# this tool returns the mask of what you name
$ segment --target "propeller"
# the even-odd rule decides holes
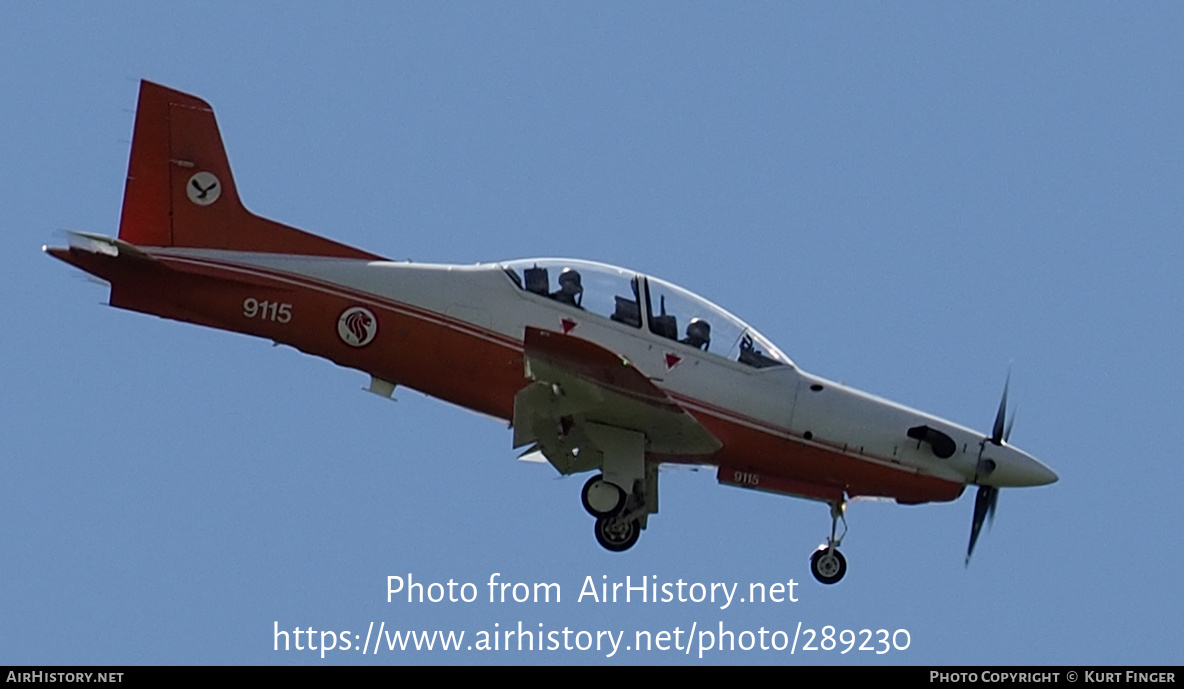
[[[996,486],[980,485],[976,495],[970,538],[965,563],[968,566],[982,527],[985,520],[992,526],[997,506],[999,490]],[[1009,370],[990,438],[984,439],[996,445],[1003,445],[1008,442],[1014,422],[1014,410],[1010,418],[1007,418],[1007,402],[1010,379],[1010,370]],[[975,483],[989,475],[995,468],[995,462],[990,459],[984,459],[976,466]]]
[[[1009,367],[999,408],[994,423],[990,440],[994,445],[1002,445],[1007,443],[1015,420],[1015,412],[1013,411],[1009,419],[1004,424],[1004,419],[1006,415],[1006,410],[1011,372]]]
[[[971,534],[965,564],[968,566],[985,518],[993,522],[999,491],[998,487],[980,486],[976,495]]]

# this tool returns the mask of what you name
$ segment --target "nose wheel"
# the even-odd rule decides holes
[[[847,566],[844,556],[836,549],[823,545],[816,550],[811,557],[811,571],[813,575],[821,584],[834,584],[841,580],[845,574]]]
[[[848,531],[845,517],[846,501],[830,503],[832,523],[831,533],[826,543],[820,546],[811,556],[811,571],[814,577],[821,583],[829,585],[834,584],[841,580],[846,572],[847,566],[844,556],[839,552],[838,547]],[[840,520],[843,524],[843,532],[839,535],[836,528]]]

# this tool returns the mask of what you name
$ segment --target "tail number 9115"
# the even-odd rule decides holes
[[[242,313],[245,318],[267,320],[283,324],[290,322],[292,315],[292,305],[288,303],[281,303],[270,301],[261,301],[249,296],[242,303]]]

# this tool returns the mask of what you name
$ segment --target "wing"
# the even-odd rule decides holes
[[[598,429],[605,426],[644,434],[646,454],[707,458],[723,446],[718,439],[624,358],[591,342],[573,336],[527,327],[524,340],[525,373],[533,382],[517,393],[514,408],[514,447],[533,443],[561,473],[568,474],[597,468],[602,450],[596,441],[604,436]]]

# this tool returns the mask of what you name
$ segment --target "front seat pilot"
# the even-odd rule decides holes
[[[550,297],[556,300],[576,307],[581,308],[582,296],[583,291],[580,274],[576,270],[569,268],[565,268],[562,272],[558,279],[560,289],[550,294]]]
[[[679,341],[705,351],[709,348],[711,328],[709,323],[703,319],[693,318],[687,326],[686,331],[686,337]]]

